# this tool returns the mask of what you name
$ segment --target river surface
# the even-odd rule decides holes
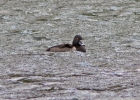
[[[0,0],[0,99],[3,100],[129,100],[139,100],[140,96],[140,0]],[[58,53],[50,52],[46,52],[46,49],[52,46],[63,43],[71,43],[76,34],[80,35],[84,38],[84,42],[86,46],[87,52],[85,53],[75,51]]]

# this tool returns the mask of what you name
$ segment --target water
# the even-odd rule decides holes
[[[78,100],[99,100],[97,99],[106,100],[129,100],[127,99],[135,100],[139,100],[140,96],[140,57],[140,52],[139,48],[140,44],[140,27],[139,29],[140,23],[140,4],[139,0],[132,1],[128,0],[121,0],[117,1],[107,0],[94,1],[88,0],[84,1],[78,0],[74,1],[66,0],[48,0],[50,1],[42,0],[5,0],[1,0],[0,3],[0,64],[0,98],[3,100],[16,100],[20,99],[27,100]],[[75,52],[56,53],[46,52],[46,49],[51,46],[63,43],[71,43],[75,34],[80,34],[84,39],[87,50],[87,53]]]

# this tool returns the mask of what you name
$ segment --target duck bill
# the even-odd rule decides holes
[[[81,46],[85,46],[85,45],[81,39],[79,42],[79,43]]]

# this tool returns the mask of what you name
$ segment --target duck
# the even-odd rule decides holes
[[[85,45],[85,43],[84,45],[82,41],[83,39],[81,35],[75,35],[74,39],[73,40],[72,44],[62,44],[51,47],[46,50],[46,51],[51,52],[61,52],[74,51],[86,52]]]

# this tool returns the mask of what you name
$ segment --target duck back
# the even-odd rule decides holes
[[[70,51],[74,49],[72,45],[70,44],[63,44],[55,46],[54,46],[47,49],[46,51],[55,52],[63,52]]]

